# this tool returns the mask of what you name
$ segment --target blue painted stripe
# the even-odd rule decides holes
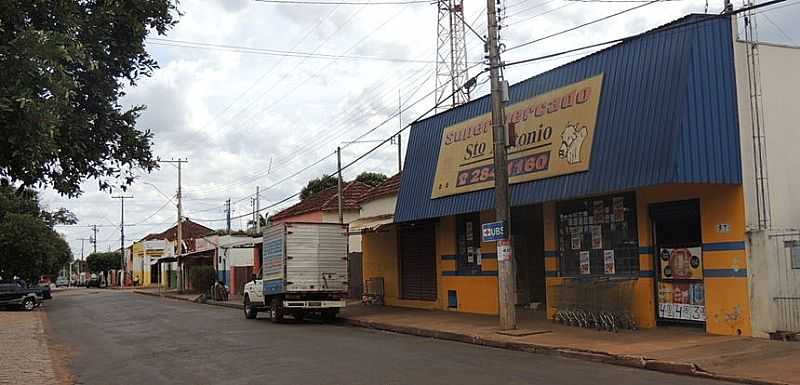
[[[553,251],[545,250],[544,253],[545,258],[554,258],[558,257],[558,251]]]
[[[639,254],[646,254],[653,255],[654,253],[654,248],[652,247],[640,246],[639,249]]]
[[[465,258],[464,256],[456,255],[442,255],[440,260],[457,260],[460,258]],[[497,259],[497,254],[495,253],[486,253],[481,255],[481,259],[487,260],[492,259]]]
[[[497,276],[498,271],[491,271],[469,272],[447,271],[443,271],[442,274],[444,276]]]
[[[735,242],[729,242],[707,243],[702,245],[703,251],[722,251],[741,250],[745,250],[746,246],[744,241],[739,241]]]
[[[651,278],[655,277],[655,272],[651,270],[640,270],[639,273],[639,277],[644,277]]]
[[[548,277],[558,277],[558,272],[556,271],[545,271],[545,276]]]
[[[708,278],[723,278],[727,277],[746,278],[747,276],[747,269],[704,269],[704,276]]]

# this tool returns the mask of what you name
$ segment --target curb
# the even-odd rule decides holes
[[[197,303],[203,303],[201,302],[200,302],[196,299],[194,300],[183,297],[170,294],[162,294],[150,292],[135,290],[134,289],[133,293],[138,294],[151,296],[156,297],[161,297],[188,302]]]
[[[511,342],[495,340],[460,333],[441,331],[355,319],[343,318],[345,324],[352,326],[451,341],[516,351],[554,355],[563,357],[643,369],[667,373],[712,379],[745,384],[758,385],[791,385],[789,383],[711,373],[703,370],[693,363],[678,362],[650,359],[640,356],[611,354],[606,352],[557,347],[517,342]]]

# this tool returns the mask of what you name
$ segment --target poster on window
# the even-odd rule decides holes
[[[593,223],[598,224],[603,223],[604,215],[603,201],[597,200],[593,202],[593,219],[594,217]]]
[[[614,250],[604,250],[603,254],[604,260],[604,274],[609,275],[615,275],[615,261]]]
[[[592,243],[592,249],[602,249],[603,247],[602,234],[602,226],[600,225],[592,225],[591,227]]]
[[[589,251],[581,251],[580,254],[580,274],[586,275],[591,274],[590,269],[590,255]]]
[[[623,222],[625,218],[624,217],[625,212],[624,205],[624,197],[614,197],[612,201],[613,211],[613,218],[614,222]]]
[[[663,318],[693,321],[706,321],[705,308],[704,284],[701,282],[688,283],[668,282],[660,282],[658,295],[659,307],[659,317]]]
[[[702,255],[702,247],[688,247],[682,248],[661,248],[659,254],[661,270],[661,280],[668,280],[675,279],[698,280],[703,280]]]

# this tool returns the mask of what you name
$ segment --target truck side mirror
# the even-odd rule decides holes
[[[257,280],[257,275],[254,273],[252,273],[251,276],[251,281],[253,281]]]

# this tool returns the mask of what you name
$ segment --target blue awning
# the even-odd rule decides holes
[[[742,177],[731,20],[725,16],[690,15],[672,23],[682,23],[702,17],[708,20],[686,26],[654,32],[614,46],[514,85],[510,89],[511,104],[603,73],[604,77],[589,171],[511,185],[512,205],[516,206],[613,192],[666,183],[697,183],[742,184]],[[450,125],[490,112],[489,97],[484,97],[418,122],[412,126],[395,214],[396,223],[477,211],[494,208],[494,190],[490,189],[433,199],[431,195],[443,130]]]

